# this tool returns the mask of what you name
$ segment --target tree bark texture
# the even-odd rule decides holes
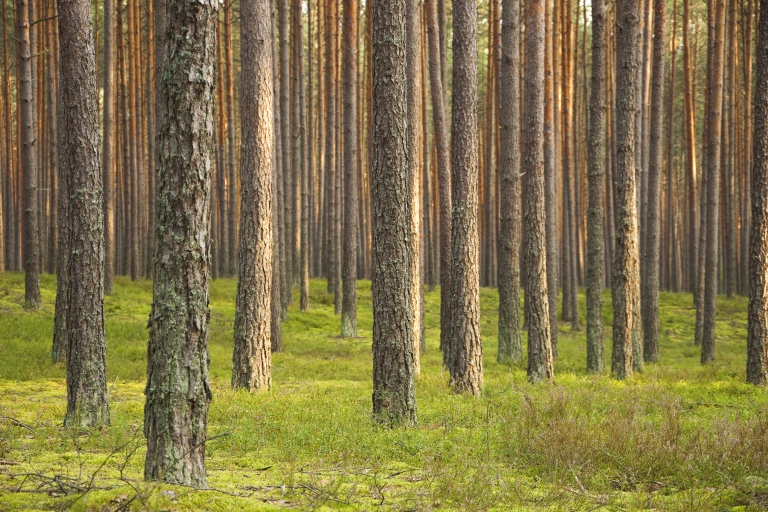
[[[115,250],[115,224],[114,220],[115,178],[115,103],[114,20],[115,0],[104,0],[104,82],[103,141],[102,164],[104,195],[104,225],[105,237],[104,288],[106,294],[111,294],[113,290]],[[150,154],[150,159],[154,159],[154,155]]]
[[[708,173],[706,211],[706,228],[707,232],[704,288],[704,303],[699,306],[704,308],[701,363],[714,363],[716,312],[716,302],[718,291],[718,250],[720,234],[720,199],[721,147],[723,95],[725,11],[725,0],[714,0],[714,19],[710,19],[710,24],[713,24],[713,36],[708,46],[712,56],[712,64],[709,70],[709,102],[707,106],[708,127],[707,134],[707,169]]]
[[[209,286],[211,261],[210,246],[210,177],[214,156],[214,96],[217,2],[213,0],[190,2],[186,0],[167,0],[162,8],[165,12],[165,57],[158,99],[159,106],[156,247],[152,312],[149,320],[148,375],[144,416],[144,432],[148,443],[144,478],[197,487],[206,487],[204,459],[208,408],[212,396],[209,382],[208,361]]]
[[[39,284],[40,262],[38,168],[37,102],[35,96],[35,85],[37,78],[33,71],[36,50],[31,40],[30,0],[17,0],[17,26],[16,30],[18,69],[19,118],[21,143],[20,148],[20,159],[23,178],[24,234],[25,308],[38,309],[42,306]]]
[[[521,236],[520,155],[520,93],[519,0],[504,0],[502,4],[503,14],[501,40],[502,44],[500,98],[500,200],[501,217],[498,244],[498,280],[499,302],[498,347],[497,362],[505,364],[519,364],[522,359],[520,312],[520,271],[519,248]]]
[[[59,166],[67,181],[69,217],[61,220],[69,224],[68,268],[59,270],[68,274],[67,305],[67,408],[65,426],[95,426],[109,423],[106,378],[106,343],[104,325],[104,282],[103,195],[99,156],[99,122],[96,68],[96,60],[90,4],[89,0],[57,0],[61,55],[60,68],[59,128],[62,134],[62,143],[59,149]]]
[[[525,19],[526,27],[525,48],[524,135],[523,150],[524,158],[523,171],[525,179],[524,224],[524,250],[526,282],[525,286],[526,316],[528,328],[528,380],[535,382],[554,378],[553,358],[550,334],[550,319],[547,280],[546,256],[544,158],[544,100],[545,0],[528,0],[525,7]]]
[[[761,0],[758,30],[757,57],[757,80],[753,108],[754,130],[754,162],[752,170],[752,216],[750,254],[750,294],[748,320],[747,382],[759,385],[768,384],[768,0]]]
[[[407,0],[394,0],[387,2],[375,2],[373,9],[372,31],[373,117],[371,184],[372,202],[372,288],[374,321],[373,344],[373,413],[376,420],[385,424],[416,424],[416,410],[411,283],[411,272],[410,179],[407,134],[406,43],[405,13]]]
[[[654,0],[653,52],[650,125],[650,151],[648,171],[647,212],[645,235],[645,275],[643,279],[643,295],[642,299],[644,344],[643,356],[645,361],[654,362],[658,360],[659,344],[659,302],[660,242],[660,209],[663,125],[664,75],[665,30],[666,4],[665,0]]]
[[[254,0],[241,4],[241,51],[242,73],[250,79],[241,81],[241,207],[238,284],[235,316],[232,387],[250,390],[268,390],[271,385],[271,308],[273,240],[273,138],[274,122],[273,115],[272,32],[269,0]]]
[[[483,384],[482,349],[480,330],[479,284],[478,203],[478,182],[479,164],[478,160],[477,99],[478,84],[477,73],[477,15],[476,2],[468,0],[455,0],[453,4],[453,27],[452,156],[452,187],[451,304],[451,360],[449,365],[451,386],[456,391],[479,395]]]
[[[604,235],[603,231],[604,217],[603,199],[605,190],[604,167],[605,141],[605,88],[606,32],[606,7],[603,0],[592,0],[592,60],[591,93],[589,112],[588,166],[589,202],[587,217],[588,222],[587,259],[587,373],[599,373],[604,371],[603,323],[602,312],[602,293],[604,281]]]
[[[616,207],[616,240],[613,270],[613,338],[612,371],[618,379],[630,378],[633,370],[633,339],[637,328],[634,324],[637,319],[635,312],[640,306],[639,249],[636,168],[637,149],[635,132],[636,128],[638,81],[640,77],[638,61],[638,50],[640,14],[640,0],[621,0],[617,10],[616,35],[617,39],[616,56],[616,173],[615,177]]]
[[[357,116],[358,34],[358,0],[344,0],[343,35],[343,83],[344,93],[343,97],[344,131],[343,157],[344,171],[344,218],[342,295],[341,332],[342,337],[357,337],[357,315],[356,298],[358,223],[358,192],[357,188],[358,174],[358,140],[357,136],[358,124]]]

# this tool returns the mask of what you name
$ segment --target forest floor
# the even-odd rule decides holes
[[[496,364],[498,294],[492,289],[481,289],[485,387],[481,399],[450,393],[439,350],[439,291],[426,292],[426,350],[417,387],[418,427],[388,430],[371,422],[371,343],[372,321],[370,282],[358,283],[360,338],[341,340],[332,300],[321,280],[312,281],[310,311],[300,313],[296,295],[284,326],[284,352],[273,355],[273,389],[270,393],[250,394],[229,389],[236,280],[214,280],[211,290],[210,370],[214,393],[208,424],[207,463],[209,491],[143,482],[144,437],[142,419],[151,283],[118,278],[113,296],[106,298],[107,357],[112,426],[88,432],[61,427],[66,406],[65,369],[50,363],[55,278],[42,277],[43,310],[31,313],[23,311],[23,274],[0,275],[0,510],[268,510],[285,508],[359,510],[765,510],[768,506],[768,389],[745,385],[747,299],[719,299],[715,365],[702,367],[692,341],[695,313],[690,294],[661,294],[661,359],[627,382],[585,374],[585,329],[571,333],[570,323],[561,322],[555,384],[528,385],[524,368]],[[606,362],[610,367],[610,292],[605,292]],[[584,295],[579,305],[584,326]]]

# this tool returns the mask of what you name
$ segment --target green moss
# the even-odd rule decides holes
[[[215,280],[211,286],[210,367],[214,396],[209,415],[208,482],[217,491],[200,491],[143,482],[143,392],[146,375],[147,319],[150,311],[152,283],[116,278],[114,295],[106,298],[107,357],[112,426],[97,431],[72,430],[61,427],[66,407],[64,369],[49,362],[56,278],[46,275],[41,278],[43,309],[33,312],[23,310],[23,274],[0,275],[0,462],[0,485],[0,509],[50,510],[114,510],[129,501],[128,510],[267,510],[283,508],[356,510],[383,507],[424,510],[658,509],[683,510],[759,509],[768,505],[768,390],[745,385],[746,298],[719,300],[716,365],[702,367],[692,342],[695,315],[689,294],[661,294],[660,362],[646,365],[644,373],[624,382],[585,373],[585,329],[571,333],[569,323],[561,323],[555,384],[528,385],[524,368],[496,364],[498,299],[495,290],[481,289],[485,374],[485,394],[479,399],[450,393],[439,350],[439,289],[426,292],[426,352],[422,357],[422,376],[417,385],[418,427],[382,429],[371,420],[371,338],[373,326],[370,281],[358,284],[358,338],[339,338],[340,317],[333,315],[333,302],[322,281],[312,280],[309,312],[300,312],[296,293],[284,328],[284,351],[273,355],[273,391],[256,395],[229,389],[236,280]],[[610,354],[610,293],[605,292],[606,354]],[[584,294],[578,296],[584,325]]]

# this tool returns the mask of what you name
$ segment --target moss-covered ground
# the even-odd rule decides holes
[[[23,274],[0,275],[0,510],[266,510],[289,508],[304,510],[764,510],[768,505],[768,390],[745,385],[746,298],[721,299],[718,306],[717,363],[703,368],[693,341],[694,312],[690,294],[661,295],[661,348],[660,361],[625,383],[585,373],[585,335],[564,322],[559,327],[560,351],[554,384],[529,385],[523,368],[496,364],[497,293],[489,288],[481,290],[485,388],[481,399],[450,393],[439,350],[439,291],[426,292],[426,351],[417,388],[418,427],[388,430],[371,422],[371,343],[372,321],[370,282],[358,283],[360,338],[340,339],[339,322],[323,281],[312,281],[310,311],[300,313],[296,296],[284,325],[284,352],[273,355],[273,390],[257,395],[229,390],[236,280],[215,280],[211,292],[210,366],[214,395],[210,410],[207,461],[209,490],[202,491],[144,482],[142,416],[151,283],[118,278],[114,295],[106,299],[111,427],[86,432],[62,428],[65,406],[65,369],[50,362],[55,280],[51,275],[42,277],[44,308],[37,312],[23,311]],[[610,293],[605,293],[606,353],[610,354]]]

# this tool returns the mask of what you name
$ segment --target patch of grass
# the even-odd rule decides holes
[[[410,429],[384,429],[371,422],[371,282],[358,283],[359,339],[340,339],[340,324],[323,281],[312,280],[310,310],[299,312],[297,295],[284,325],[284,352],[273,355],[273,391],[253,395],[229,389],[236,280],[213,281],[211,292],[210,368],[214,393],[210,411],[207,451],[208,484],[216,490],[201,491],[143,482],[143,390],[146,368],[147,319],[151,302],[151,283],[117,278],[114,295],[107,298],[108,373],[112,424],[107,428],[83,432],[62,428],[66,391],[63,367],[50,364],[55,277],[42,278],[43,310],[34,312],[23,311],[23,275],[11,272],[0,279],[0,510],[269,510],[281,508],[367,510],[381,507],[396,510],[556,510],[569,509],[760,510],[768,506],[768,390],[745,385],[746,298],[719,300],[716,365],[701,367],[698,350],[692,343],[695,312],[688,294],[661,294],[661,360],[627,382],[585,374],[585,331],[571,332],[569,322],[560,324],[556,383],[528,385],[524,369],[496,364],[498,298],[495,290],[481,290],[485,375],[485,394],[479,399],[450,393],[439,350],[439,290],[426,292],[426,352],[422,357],[422,376],[417,385],[418,426]],[[605,293],[606,354],[610,354],[610,293]],[[579,296],[584,327],[584,295]]]

